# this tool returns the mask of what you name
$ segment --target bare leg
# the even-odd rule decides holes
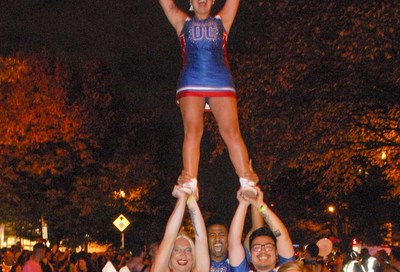
[[[181,112],[184,128],[184,138],[182,151],[183,165],[183,169],[190,178],[197,178],[198,172],[199,163],[200,155],[200,144],[203,132],[204,126],[204,110],[205,98],[199,97],[187,96],[189,97],[182,97],[179,101]]]
[[[210,101],[210,106],[218,124],[219,130],[222,137],[227,146],[230,158],[232,162],[236,172],[240,177],[247,177],[253,171],[250,167],[249,161],[249,157],[248,152],[240,132],[238,117],[237,102],[235,98],[227,97],[214,97],[209,99]]]

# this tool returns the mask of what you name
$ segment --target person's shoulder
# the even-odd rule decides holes
[[[283,257],[279,255],[278,256],[279,265],[281,265],[287,262],[294,261],[296,260],[296,256],[294,255],[288,258]]]
[[[218,14],[213,17],[210,17],[211,19],[212,20],[216,22],[217,22],[222,25],[222,19],[220,15]]]
[[[192,25],[193,19],[192,17],[187,17],[183,23],[182,29],[181,31],[181,35],[183,30],[184,32],[184,29],[189,27],[190,25],[191,23]]]
[[[31,259],[30,259],[24,263],[23,267],[26,267],[31,265],[34,261]]]
[[[230,271],[233,272],[249,272],[250,270],[250,268],[248,263],[246,259],[247,258],[244,258],[241,263],[237,266],[234,266],[230,265]]]
[[[27,263],[26,261],[22,268],[22,272],[27,272],[31,270],[30,268],[31,266],[32,260],[28,260]]]

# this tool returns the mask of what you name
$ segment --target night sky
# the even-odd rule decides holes
[[[152,87],[154,83],[159,86],[160,81],[175,82],[180,66],[180,58],[179,43],[174,31],[169,24],[156,0],[100,0],[96,1],[86,0],[8,0],[1,1],[0,18],[0,52],[4,55],[19,51],[30,52],[39,51],[44,48],[53,52],[64,56],[72,63],[79,63],[83,61],[94,59],[99,60],[109,66],[122,71],[128,80],[133,80],[143,87]],[[183,0],[177,3],[183,4]]]

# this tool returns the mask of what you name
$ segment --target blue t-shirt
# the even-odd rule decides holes
[[[235,267],[231,266],[231,272],[248,272],[253,270],[250,270],[250,266],[246,258],[246,256],[239,265]],[[297,259],[295,258],[297,257],[293,256],[289,258],[285,258],[281,256],[278,255],[278,266],[279,266],[287,262],[294,261]],[[273,272],[278,270],[275,268],[273,269],[272,269],[268,272]]]
[[[229,261],[228,259],[224,259],[224,260],[218,262],[211,260],[211,263],[210,272],[228,272],[232,271],[230,269]]]

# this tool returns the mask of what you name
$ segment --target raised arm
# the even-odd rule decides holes
[[[251,206],[251,218],[252,224],[251,228],[246,235],[244,243],[245,247],[250,251],[249,242],[250,235],[251,235],[253,231],[262,227],[266,224],[263,218],[259,212],[256,206],[252,205]],[[258,176],[257,175],[254,171],[252,166],[252,162],[251,159],[249,163],[250,169],[250,173],[245,177],[249,180],[258,180]]]
[[[152,265],[151,270],[153,272],[164,272],[169,271],[168,265],[172,251],[174,246],[175,240],[180,229],[182,221],[185,211],[187,195],[185,193],[178,190],[179,185],[175,185],[172,195],[177,198],[177,201],[174,209],[168,220],[163,238],[160,245],[157,253],[155,259],[154,265]]]
[[[229,32],[236,15],[239,5],[240,0],[226,0],[224,6],[218,14],[221,18],[223,24],[228,34]]]
[[[250,203],[244,199],[241,195],[241,189],[237,193],[237,199],[239,200],[239,204],[237,208],[231,223],[229,231],[228,239],[229,243],[229,257],[230,265],[235,267],[240,265],[240,264],[245,258],[245,252],[242,243],[242,236],[244,225],[246,214]]]
[[[174,28],[178,36],[179,36],[182,29],[185,21],[188,16],[185,12],[184,12],[178,7],[176,5],[174,0],[159,0],[159,2],[167,18],[171,24]]]
[[[196,266],[196,270],[199,272],[209,272],[210,266],[210,259],[208,245],[207,234],[205,225],[204,220],[197,202],[195,196],[190,196],[187,201],[187,203],[193,226],[195,237]]]
[[[263,192],[257,187],[255,187],[258,192],[258,195],[256,199],[249,199],[252,206],[256,207],[275,236],[277,240],[277,251],[280,256],[286,258],[290,258],[294,256],[294,250],[290,236],[286,227],[276,214],[272,211],[268,205],[264,202],[263,197]]]
[[[251,216],[252,224],[251,228],[246,235],[244,243],[245,247],[250,251],[249,242],[250,235],[251,235],[253,231],[264,226],[265,224],[265,222],[263,218],[256,207],[253,204],[251,207]]]

